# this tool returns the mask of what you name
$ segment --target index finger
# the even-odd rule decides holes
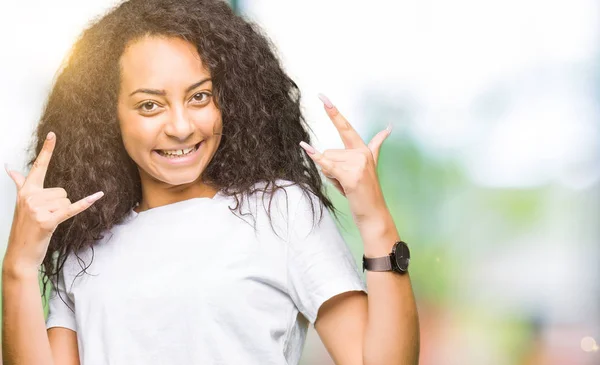
[[[33,164],[32,168],[29,174],[26,179],[25,184],[27,185],[31,184],[37,187],[43,188],[43,185],[47,170],[56,142],[56,136],[53,132],[49,132],[39,153],[36,159]]]
[[[365,143],[360,136],[352,126],[346,119],[324,94],[319,94],[318,96],[325,105],[325,109],[328,115],[334,124],[341,138],[343,143],[346,148],[352,148],[365,147]]]

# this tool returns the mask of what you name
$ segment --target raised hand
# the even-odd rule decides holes
[[[311,159],[319,166],[326,177],[348,200],[355,220],[358,225],[363,221],[372,216],[378,216],[383,210],[387,210],[376,172],[376,166],[380,147],[391,132],[391,126],[377,133],[367,145],[352,126],[325,95],[318,95],[324,104],[325,110],[338,131],[346,149],[331,149],[320,152],[303,141],[299,143],[308,154]]]
[[[67,197],[67,192],[62,188],[44,188],[44,181],[48,167],[56,142],[56,135],[50,131],[41,150],[37,157],[29,174],[26,178],[18,172],[6,169],[7,173],[15,183],[17,188],[17,198],[11,231],[4,261],[4,265],[12,265],[11,268],[21,271],[34,272],[36,273],[43,261],[52,235],[58,225],[85,210],[104,195],[101,191],[73,203]]]

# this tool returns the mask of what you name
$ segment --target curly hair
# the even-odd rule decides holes
[[[301,112],[299,87],[284,71],[269,41],[256,25],[235,14],[226,2],[219,0],[129,0],[115,7],[85,30],[76,42],[56,78],[36,130],[31,150],[30,167],[40,151],[47,133],[53,131],[59,137],[47,173],[44,186],[64,188],[73,202],[96,191],[103,190],[106,195],[85,211],[59,225],[53,235],[41,268],[43,275],[43,296],[49,279],[56,283],[68,255],[93,247],[94,242],[102,238],[105,231],[122,222],[141,198],[141,183],[138,169],[123,145],[117,114],[117,98],[120,80],[119,60],[127,44],[146,36],[178,37],[194,45],[212,77],[216,103],[222,114],[223,128],[221,143],[211,161],[202,174],[203,181],[223,191],[224,195],[233,196],[238,204],[230,210],[239,210],[244,197],[256,192],[256,182],[265,182],[260,191],[272,193],[282,187],[275,182],[281,179],[300,186],[305,195],[317,195],[321,211],[324,206],[337,213],[327,196],[318,169],[297,144],[302,140],[310,143],[309,128]]]

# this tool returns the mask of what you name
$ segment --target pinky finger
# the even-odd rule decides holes
[[[99,191],[74,203],[55,212],[55,216],[56,216],[58,220],[57,225],[80,213],[87,209],[104,195],[103,191]]]
[[[333,162],[327,158],[320,152],[302,140],[299,145],[306,151],[308,155],[315,163],[320,168],[325,171],[329,171],[333,170]]]

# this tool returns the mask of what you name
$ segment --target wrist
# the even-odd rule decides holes
[[[360,232],[364,245],[364,253],[366,257],[379,257],[386,256],[390,254],[395,243],[400,240],[400,237],[391,215],[387,214],[388,215],[383,215],[378,219],[373,219],[359,227]]]
[[[29,280],[33,278],[38,279],[39,273],[39,269],[34,266],[18,263],[17,262],[5,259],[2,265],[2,281],[10,280],[13,281]]]
[[[372,213],[359,216],[354,215],[354,220],[359,230],[364,231],[370,231],[386,229],[388,225],[393,224],[393,219],[389,211],[385,206],[381,208],[375,209]]]

